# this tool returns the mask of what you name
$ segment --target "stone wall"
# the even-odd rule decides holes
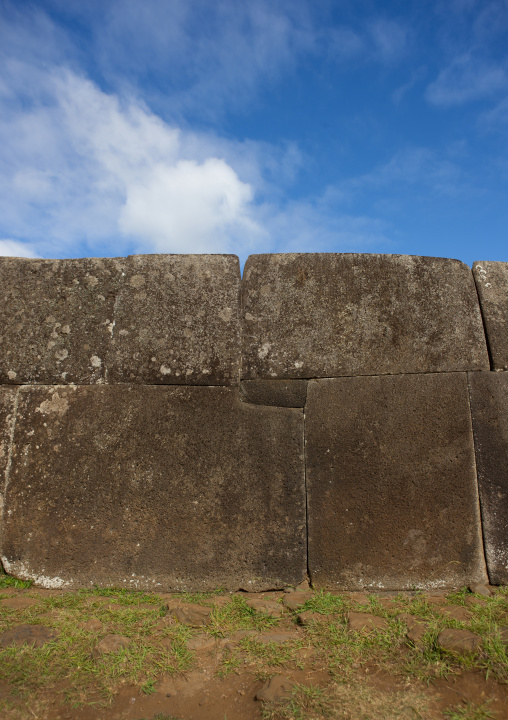
[[[117,586],[165,590],[239,589],[260,590],[298,584],[308,575],[315,587],[346,589],[395,589],[457,586],[474,582],[508,583],[508,371],[508,291],[508,263],[478,262],[471,269],[456,260],[412,256],[345,254],[251,255],[241,278],[238,257],[225,255],[157,255],[110,259],[44,260],[0,258],[0,472],[3,476],[0,554],[5,571],[47,587]]]

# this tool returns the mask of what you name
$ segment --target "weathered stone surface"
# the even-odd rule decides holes
[[[487,340],[494,370],[508,370],[508,262],[481,261],[473,263],[473,272],[479,296],[482,314],[484,320]]]
[[[1,533],[1,519],[3,503],[3,496],[5,484],[7,480],[6,472],[10,464],[10,454],[11,440],[15,421],[16,401],[18,389],[9,387],[0,387],[0,535]]]
[[[306,402],[307,392],[307,381],[303,380],[276,380],[262,379],[260,380],[249,380],[243,381],[240,385],[240,394],[241,398],[244,402],[263,405],[286,407],[304,407]]]
[[[482,638],[466,629],[444,629],[438,636],[436,643],[439,648],[447,652],[460,653],[471,653],[482,647]]]
[[[0,261],[0,295],[1,299],[0,344],[0,382],[6,384],[64,384],[68,383],[91,384],[105,381],[105,353],[110,343],[115,300],[117,295],[124,261],[120,259],[98,258],[59,260],[39,260],[2,257]]]
[[[440,374],[360,377],[310,381],[306,411],[306,439],[309,537],[309,567],[313,585],[343,589],[375,588],[393,590],[417,587],[459,586],[472,582],[484,582],[486,578],[481,535],[466,373]]]
[[[195,590],[216,588],[263,590],[301,581],[306,571],[305,497],[303,453],[303,414],[301,410],[248,405],[241,402],[234,388],[192,388],[130,385],[98,386],[23,387],[20,391],[1,554],[6,570],[17,577],[31,578],[46,587],[114,586],[168,590]]]
[[[357,612],[348,612],[348,626],[349,630],[356,631],[386,630],[388,627],[388,623],[384,618],[367,613]]]
[[[469,380],[477,470],[486,558],[490,582],[495,585],[508,583],[508,373],[468,373]]]
[[[112,348],[108,358],[108,382],[198,385],[230,385],[238,382],[240,371],[239,311],[240,271],[238,257],[231,255],[141,255],[128,257],[125,268],[125,274],[115,309],[115,323],[112,333]]]
[[[195,627],[199,627],[209,623],[211,615],[211,608],[198,605],[187,604],[174,608],[171,614],[181,623]]]
[[[275,254],[250,256],[245,264],[243,286],[243,378],[305,378],[490,369],[489,361],[477,297],[471,270],[457,260],[412,256],[347,254]]]
[[[311,591],[298,591],[286,595],[283,599],[283,605],[290,610],[294,611],[303,606],[308,600],[312,600],[315,596],[315,593]]]

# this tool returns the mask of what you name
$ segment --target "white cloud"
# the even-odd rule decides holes
[[[39,257],[30,246],[18,241],[6,239],[0,239],[0,257],[15,257],[34,258]]]
[[[0,221],[9,225],[9,233],[27,237],[48,235],[61,250],[83,240],[91,250],[98,251],[114,237],[118,246],[133,243],[138,250],[168,252],[241,252],[251,235],[261,233],[252,216],[253,190],[223,157],[216,155],[213,138],[186,138],[186,133],[165,123],[134,99],[124,103],[115,95],[107,95],[89,81],[68,71],[52,73],[44,79],[44,96],[52,98],[50,103],[36,101],[29,110],[22,107],[8,119],[0,122],[0,141],[9,148],[8,159],[0,168],[0,189],[4,199]],[[199,151],[200,159],[185,156],[187,147]]]
[[[432,104],[443,106],[459,105],[491,96],[508,86],[508,78],[505,68],[499,65],[490,64],[469,54],[459,56],[446,68],[440,72],[436,80],[427,87],[426,98]]]

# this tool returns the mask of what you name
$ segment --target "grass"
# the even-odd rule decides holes
[[[351,709],[351,718],[425,718],[423,695],[411,687],[466,670],[477,669],[503,683],[508,683],[508,654],[498,628],[508,623],[508,587],[487,600],[480,598],[473,604],[474,596],[463,589],[448,596],[443,602],[450,607],[466,607],[472,615],[464,622],[446,616],[421,594],[396,596],[387,604],[373,594],[360,604],[343,596],[319,591],[298,610],[316,612],[318,619],[284,644],[260,643],[255,636],[239,638],[231,648],[220,651],[216,674],[222,679],[242,670],[264,680],[275,673],[311,666],[328,672],[335,680],[325,689],[296,685],[289,701],[278,707],[262,707],[266,720],[295,720],[334,717],[332,710],[345,704]],[[155,693],[160,676],[182,674],[196,667],[196,653],[189,650],[186,643],[198,633],[225,640],[240,631],[269,632],[275,630],[296,630],[297,613],[286,612],[282,620],[251,608],[240,594],[230,595],[228,603],[217,605],[212,600],[223,591],[178,595],[179,600],[211,606],[210,620],[204,628],[190,628],[171,618],[165,603],[159,596],[135,590],[97,588],[41,598],[23,611],[0,607],[0,633],[18,623],[41,624],[57,630],[58,638],[43,647],[11,647],[0,650],[0,678],[17,692],[10,705],[5,699],[0,705],[4,716],[33,717],[43,691],[54,690],[71,706],[109,703],[122,684],[136,685],[143,696]],[[484,646],[473,654],[459,656],[443,652],[437,645],[438,634],[446,627],[464,627],[482,636]],[[390,699],[358,682],[359,674],[372,665],[410,684]],[[386,629],[351,633],[346,618],[350,610],[374,613],[387,621]],[[487,705],[463,705],[447,710],[448,720],[486,720],[491,717]],[[408,646],[406,625],[398,616],[403,612],[425,621],[427,630],[418,646]],[[129,637],[129,645],[117,653],[99,656],[93,650],[107,633]],[[30,584],[0,575],[0,586],[24,589],[23,596],[31,597]],[[92,618],[101,622],[99,630],[86,630],[81,626]],[[302,653],[308,654],[303,664]]]

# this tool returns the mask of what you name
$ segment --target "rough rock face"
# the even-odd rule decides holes
[[[125,259],[96,258],[69,260],[39,260],[1,257],[0,262],[0,296],[1,300],[0,343],[0,382],[4,384],[64,384],[68,383],[89,384],[104,382],[106,373],[105,360],[110,343],[115,304]]]
[[[6,471],[9,469],[10,461],[10,454],[12,435],[14,428],[16,404],[16,399],[18,392],[18,388],[8,387],[0,387],[0,535],[1,533],[1,520],[3,504],[3,496],[5,485],[8,480]]]
[[[249,403],[265,405],[270,405],[282,407],[305,407],[307,392],[307,380],[277,380],[261,379],[259,380],[250,380],[242,381],[240,385],[240,395],[243,401]]]
[[[476,291],[470,268],[458,261],[440,258],[387,255],[341,254],[275,254],[250,256],[246,262],[242,289],[243,303],[243,378],[302,378],[490,369]]]
[[[309,381],[306,413],[306,442],[309,542],[309,569],[313,585],[353,589],[369,588],[402,589],[431,586],[461,586],[472,580],[485,581],[485,573],[475,473],[473,444],[466,373],[439,374],[360,377]]]
[[[230,255],[142,255],[128,257],[115,311],[115,324],[112,334],[112,347],[108,357],[108,382],[196,385],[230,385],[238,382],[240,371],[239,305],[240,271],[238,257]]]
[[[491,358],[494,370],[508,370],[508,262],[481,261],[473,263],[473,271],[481,306]]]
[[[0,296],[3,300],[0,336],[0,382],[6,384],[64,384],[127,383],[206,385],[230,385],[238,382],[240,373],[239,306],[240,274],[238,257],[229,255],[144,255],[118,259],[42,260],[0,258]]]
[[[508,373],[469,373],[469,379],[478,482],[480,496],[485,550],[490,581],[493,585],[508,584],[508,398]]]
[[[306,568],[305,491],[303,451],[303,411],[296,409],[253,406],[241,402],[236,389],[215,387],[193,388],[129,385],[26,387],[20,389],[9,486],[6,499],[1,555],[6,570],[19,577],[32,578],[44,586],[88,587],[92,585],[181,590],[223,588],[260,590],[302,582]]]

